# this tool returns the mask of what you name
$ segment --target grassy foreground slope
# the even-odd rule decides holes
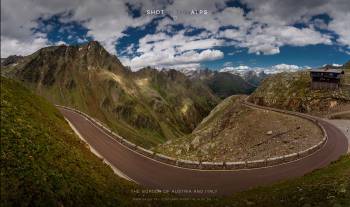
[[[130,196],[130,189],[133,185],[116,176],[110,168],[89,151],[71,129],[57,109],[42,98],[34,94],[14,81],[1,77],[1,206],[121,206],[128,205]]]

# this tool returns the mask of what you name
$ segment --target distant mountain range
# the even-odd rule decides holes
[[[201,74],[216,73],[214,74],[223,73],[219,75],[222,76],[228,76],[228,78],[234,79],[245,85],[248,83],[251,85],[255,87],[259,85],[262,80],[268,76],[263,70],[258,72],[257,72],[253,70],[244,70],[242,71],[234,69],[223,69],[215,71],[207,69],[191,69],[193,68],[188,69],[184,68],[185,69],[176,69],[191,78],[198,78],[196,77],[203,75]],[[248,89],[243,87],[241,90],[243,90],[245,94],[246,93],[250,93],[252,89]],[[225,98],[228,97],[227,95]],[[237,88],[236,86],[235,89]]]

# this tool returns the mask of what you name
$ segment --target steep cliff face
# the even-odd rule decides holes
[[[41,49],[33,54],[22,58],[18,61],[14,61],[2,67],[2,75],[22,81],[25,85],[54,103],[75,107],[103,121],[123,136],[146,147],[152,146],[165,140],[175,138],[192,131],[202,118],[206,116],[219,101],[203,83],[192,82],[185,76],[179,72],[171,70],[161,72],[150,68],[146,68],[138,72],[132,72],[124,67],[116,57],[110,54],[97,42],[93,41],[87,44],[78,46],[55,46]]]
[[[311,79],[308,71],[299,71],[301,72],[289,73],[282,73],[271,76],[265,79],[253,94],[249,97],[249,101],[257,104],[290,110],[321,115],[326,115],[330,113],[346,110],[350,110],[350,91],[349,87],[343,86],[335,90],[314,90],[310,89]],[[348,74],[347,70],[344,74]]]

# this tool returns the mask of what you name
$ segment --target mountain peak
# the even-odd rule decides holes
[[[97,41],[93,40],[91,41],[89,41],[89,42],[85,44],[88,48],[103,48],[104,50],[103,46]]]
[[[46,76],[46,79],[52,80],[52,85],[56,77],[57,73],[70,73],[66,71],[79,71],[79,73],[90,70],[105,70],[120,74],[126,73],[127,71],[118,59],[117,57],[107,52],[99,42],[95,41],[91,41],[87,43],[79,45],[67,45],[51,46],[43,48],[32,54],[24,57],[19,57],[15,56],[2,60],[1,66],[14,66],[18,65],[18,74],[22,74],[24,78],[36,80],[40,80],[38,78],[45,78],[40,76]],[[44,84],[49,84],[47,80]],[[49,67],[49,71],[45,70]],[[16,65],[12,64],[16,62]]]

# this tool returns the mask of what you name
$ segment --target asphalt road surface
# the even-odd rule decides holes
[[[319,119],[319,121],[324,127],[328,135],[328,139],[325,145],[320,150],[309,156],[298,160],[283,164],[269,167],[249,169],[225,171],[201,170],[187,169],[169,165],[153,160],[142,155],[127,148],[116,141],[102,129],[76,112],[61,108],[58,108],[61,112],[93,149],[106,159],[113,166],[137,183],[151,189],[158,189],[175,190],[184,194],[186,190],[199,190],[205,192],[199,196],[226,195],[235,192],[245,190],[252,187],[269,184],[281,180],[301,176],[316,169],[326,166],[331,162],[338,159],[342,154],[346,154],[348,146],[348,140],[341,131],[330,123]]]
[[[324,120],[332,124],[338,128],[344,133],[348,140],[348,153],[350,153],[350,120],[340,119],[326,119]]]

